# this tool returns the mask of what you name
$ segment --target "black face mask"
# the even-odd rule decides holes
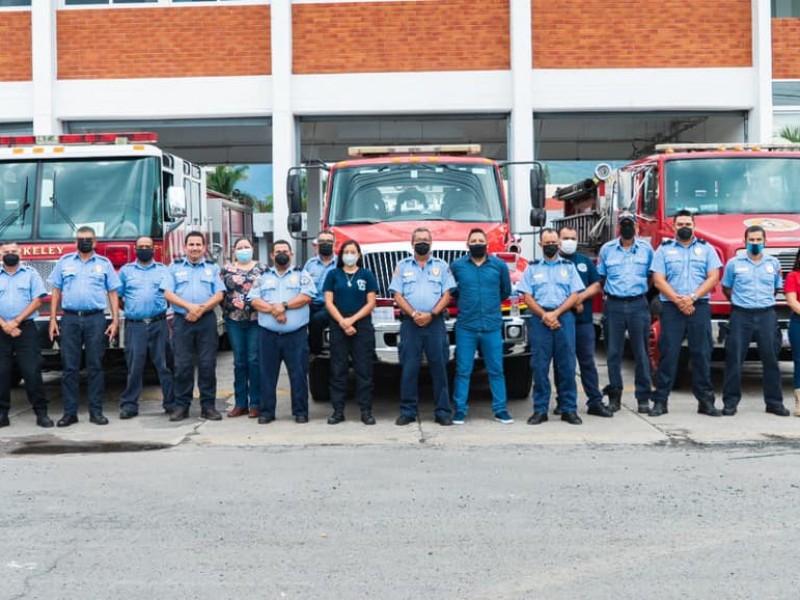
[[[318,247],[318,252],[320,256],[327,257],[331,256],[333,253],[333,243],[320,243]]]
[[[414,249],[415,253],[419,256],[423,256],[427,255],[430,251],[430,244],[425,242],[421,242],[414,245]]]
[[[544,255],[548,258],[553,258],[557,254],[559,249],[558,244],[545,244],[543,247],[543,251]]]
[[[138,260],[144,263],[150,262],[153,258],[154,252],[154,248],[137,248],[135,251]]]
[[[486,256],[487,250],[487,244],[469,244],[468,247],[470,254],[473,258],[482,258]]]
[[[87,253],[91,252],[93,248],[93,244],[92,240],[84,240],[82,239],[77,242],[77,248],[79,252],[83,253]]]
[[[677,238],[683,241],[687,241],[691,239],[693,235],[693,229],[689,227],[682,227],[677,230]]]
[[[11,267],[16,266],[19,262],[20,258],[18,254],[5,254],[3,257],[3,262],[6,266]]]
[[[620,233],[622,238],[626,240],[634,239],[635,235],[635,226],[631,223],[624,223],[620,225]]]
[[[276,264],[282,267],[288,265],[291,260],[289,254],[285,253],[277,253],[274,260]]]

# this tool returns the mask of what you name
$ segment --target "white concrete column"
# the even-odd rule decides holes
[[[286,189],[286,179],[289,169],[299,161],[299,152],[297,146],[297,130],[291,100],[292,62],[292,0],[273,0],[271,4],[271,20],[272,60],[271,64],[273,87],[272,139],[274,239],[290,239],[287,224],[288,211]],[[299,250],[295,243],[295,253]]]
[[[33,134],[38,135],[54,135],[62,132],[62,127],[55,114],[54,109],[53,89],[57,75],[56,14],[56,2],[40,1],[33,1],[31,7],[31,37],[32,59],[33,109]]]
[[[750,113],[748,143],[766,143],[772,140],[773,132],[772,66],[771,6],[769,0],[752,0],[752,46],[755,98],[755,104]]]
[[[531,161],[534,157],[532,67],[531,12],[531,0],[510,0],[510,44],[512,87],[512,105],[509,132],[508,152],[510,161]],[[529,233],[531,229],[529,222],[530,205],[529,176],[530,165],[511,165],[509,169],[509,191],[511,199],[510,211],[513,231]],[[523,235],[523,252],[526,257],[532,257],[533,241],[531,235]]]

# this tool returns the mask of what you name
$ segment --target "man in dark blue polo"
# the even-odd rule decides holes
[[[0,362],[0,427],[9,426],[10,392],[12,381],[12,369],[15,364],[24,378],[26,394],[36,416],[37,426],[48,428],[53,426],[53,422],[48,416],[41,371],[41,357],[38,335],[34,321],[35,315],[47,293],[40,276],[34,269],[20,264],[20,248],[15,242],[4,242],[0,248],[0,258],[3,266],[0,270]]]
[[[217,320],[214,309],[223,299],[225,289],[217,264],[205,258],[206,244],[203,234],[193,230],[185,236],[185,257],[172,263],[168,268],[160,287],[174,311],[173,332],[174,374],[174,407],[169,421],[180,421],[188,417],[194,388],[195,370],[194,363],[197,358],[197,381],[200,394],[201,418],[217,421],[222,418],[215,405],[217,388],[216,359],[218,344]]]
[[[119,292],[122,299],[125,316],[125,352],[127,368],[127,385],[120,397],[120,419],[128,419],[138,415],[143,376],[148,354],[158,375],[162,390],[162,405],[166,413],[172,412],[174,402],[173,375],[167,364],[167,350],[169,342],[169,332],[166,318],[167,302],[160,287],[167,271],[165,265],[154,260],[154,243],[150,237],[142,236],[136,240],[135,251],[138,259],[123,266],[119,274],[122,285]]]
[[[310,276],[306,271],[292,266],[293,255],[291,246],[287,240],[274,241],[271,258],[274,265],[262,274],[258,284],[251,289],[247,297],[252,307],[257,310],[260,329],[259,361],[261,369],[261,396],[259,424],[267,424],[275,421],[277,398],[277,386],[281,362],[285,362],[290,381],[292,413],[296,423],[308,423],[308,364],[309,352],[307,330],[309,319],[309,304],[316,295],[316,290]]]
[[[456,327],[456,373],[454,382],[453,399],[455,406],[454,425],[464,424],[468,411],[468,398],[470,382],[476,352],[479,348],[487,370],[492,398],[492,410],[496,421],[506,424],[513,423],[513,419],[507,410],[507,400],[503,364],[503,344],[501,302],[511,294],[511,284],[508,266],[502,260],[488,254],[486,233],[478,228],[469,231],[467,243],[469,254],[451,262],[451,270],[458,287],[456,291],[459,311]]]
[[[103,360],[108,341],[116,335],[118,326],[118,290],[120,281],[109,260],[95,252],[96,241],[95,230],[85,225],[77,230],[77,252],[66,254],[59,259],[49,279],[52,289],[49,331],[51,341],[60,335],[61,356],[63,369],[62,378],[62,395],[65,415],[56,423],[60,427],[66,427],[78,422],[79,373],[82,350],[84,348],[88,375],[88,393],[90,422],[100,425],[108,425],[108,420],[103,414],[104,377]],[[111,313],[111,323],[106,327],[105,308],[109,306]],[[60,327],[57,318],[59,303],[63,309]]]

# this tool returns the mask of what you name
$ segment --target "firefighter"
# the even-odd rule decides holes
[[[313,245],[316,254],[306,262],[304,269],[311,277],[317,292],[310,305],[310,313],[308,329],[309,343],[309,349],[312,356],[321,355],[323,347],[323,332],[330,324],[330,317],[326,305],[323,289],[326,278],[329,272],[336,268],[337,262],[334,252],[335,237],[332,231],[324,230],[319,233]]]
[[[712,346],[710,293],[719,280],[720,260],[714,248],[706,242],[694,236],[695,223],[693,214],[687,210],[680,210],[674,216],[673,227],[676,235],[675,239],[665,239],[654,254],[651,270],[655,287],[659,290],[662,303],[661,322],[661,336],[659,342],[660,358],[652,407],[649,414],[654,417],[668,413],[668,398],[676,376],[683,338],[687,335],[692,366],[693,392],[698,402],[698,413],[716,417],[721,416],[721,412],[714,406],[714,391],[711,379],[711,361]]]

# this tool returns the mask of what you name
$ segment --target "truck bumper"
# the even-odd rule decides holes
[[[724,349],[725,343],[729,328],[729,323],[728,319],[713,318],[711,323],[712,327],[712,338],[714,349]],[[788,336],[788,331],[789,319],[778,318],[778,325],[781,332],[781,358],[788,358],[791,354],[791,347]],[[756,348],[755,343],[751,341],[751,350]],[[686,339],[683,344],[686,345]]]

